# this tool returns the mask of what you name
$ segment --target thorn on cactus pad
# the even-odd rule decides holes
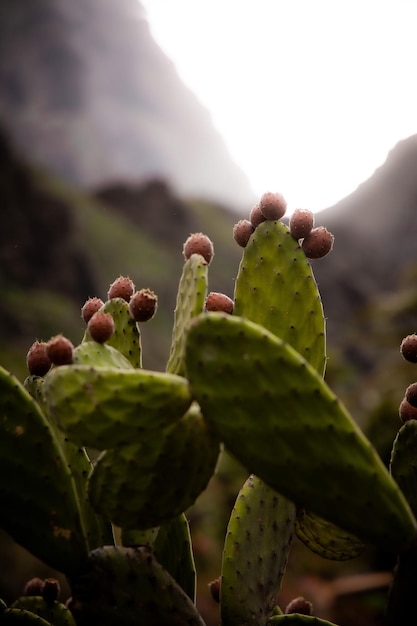
[[[285,214],[287,207],[287,203],[282,194],[281,193],[265,192],[261,197],[259,205],[262,213],[264,217],[268,220],[278,220],[282,218]]]
[[[217,312],[222,312],[230,314],[233,312],[234,304],[233,300],[225,294],[217,292],[211,292],[206,296],[205,307],[206,311]]]
[[[110,285],[107,296],[109,300],[116,298],[121,298],[129,302],[129,301],[135,290],[135,286],[133,282],[129,277],[120,276]]]
[[[209,237],[202,233],[193,233],[188,237],[183,246],[183,255],[186,261],[190,258],[192,254],[198,254],[202,256],[209,265],[214,255],[214,249],[213,244]]]
[[[97,311],[91,318],[88,323],[87,327],[92,339],[99,343],[104,343],[110,339],[113,334],[115,330],[115,324],[113,318],[110,314],[102,312]]]
[[[73,353],[74,347],[71,341],[63,335],[60,334],[53,337],[47,342],[46,347],[48,356],[52,364],[59,366],[60,365],[67,365],[73,363]]]
[[[411,334],[404,337],[402,341],[400,347],[400,351],[404,359],[408,361],[413,363],[417,363],[417,334]]]
[[[405,397],[406,399],[412,406],[417,408],[417,382],[414,382],[408,386],[405,393]]]
[[[81,310],[81,314],[84,321],[87,325],[91,318],[104,304],[103,300],[94,296],[93,298],[88,298],[84,304]]]
[[[266,220],[265,216],[262,214],[261,209],[259,204],[257,204],[251,209],[249,219],[253,227],[256,228],[258,225]]]
[[[156,294],[151,290],[146,288],[138,291],[131,297],[129,304],[129,311],[132,318],[137,322],[144,322],[150,320],[156,314],[158,303],[158,299]]]
[[[404,423],[411,420],[417,420],[417,408],[415,407],[404,397],[400,404],[399,409],[399,414],[400,420]]]
[[[285,609],[285,614],[290,614],[299,613],[297,614],[312,616],[313,612],[313,607],[312,603],[305,599],[305,598],[301,596],[291,600]]]
[[[308,209],[296,209],[291,216],[289,222],[289,226],[290,232],[293,237],[298,240],[306,237],[311,231],[314,225],[314,215],[312,211]]]
[[[51,367],[51,361],[48,355],[47,351],[46,342],[35,341],[29,349],[27,355],[26,359],[28,370],[31,375],[40,376],[44,376],[48,372]]]
[[[334,237],[325,227],[317,227],[312,229],[310,233],[303,239],[301,246],[308,258],[315,259],[323,258],[325,256],[333,249]]]
[[[240,220],[233,226],[233,236],[237,244],[242,247],[246,247],[251,236],[255,229],[251,222],[248,220]]]

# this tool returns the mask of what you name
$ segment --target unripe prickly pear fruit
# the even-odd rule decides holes
[[[135,290],[135,286],[133,282],[129,277],[119,276],[110,286],[107,295],[109,300],[116,298],[121,298],[129,302],[129,301]]]
[[[115,330],[115,326],[114,321],[111,315],[107,313],[97,311],[91,318],[88,323],[88,330],[90,333],[92,339],[98,343],[105,343],[111,337]]]
[[[233,300],[225,294],[217,292],[210,292],[207,297],[205,303],[205,307],[206,311],[218,312],[222,312],[232,314],[234,306]]]
[[[408,361],[413,363],[417,363],[417,334],[411,334],[404,337],[402,341],[400,347],[400,351],[404,359]]]
[[[81,314],[84,321],[87,325],[91,318],[104,304],[103,300],[97,297],[89,298],[84,304],[81,310]]]
[[[290,601],[285,609],[285,614],[292,614],[296,613],[304,615],[313,615],[313,607],[312,603],[305,599],[304,597],[300,596]]]
[[[53,337],[47,342],[46,346],[47,354],[51,362],[55,365],[70,365],[73,361],[73,353],[74,347],[71,341],[65,336],[60,334]]]
[[[301,239],[306,237],[311,231],[314,225],[314,216],[313,212],[308,209],[296,209],[291,216],[289,222],[289,227],[291,235],[296,239]]]
[[[301,246],[308,258],[315,259],[321,258],[327,255],[333,249],[334,236],[324,227],[317,227],[312,229],[310,233],[304,238]]]
[[[277,220],[281,219],[284,215],[286,211],[287,205],[286,201],[281,193],[265,192],[261,197],[259,205],[262,213],[264,217],[268,220]]]
[[[415,407],[404,397],[400,404],[399,409],[399,417],[403,423],[410,420],[417,420],[417,408]]]
[[[209,237],[202,233],[193,233],[188,237],[183,246],[183,255],[186,261],[190,258],[192,254],[198,254],[202,256],[209,265],[214,255],[214,249],[213,244]]]
[[[258,204],[254,206],[253,206],[250,212],[249,220],[255,229],[258,225],[266,220],[265,216],[262,214],[261,209],[259,204]]]
[[[233,236],[237,244],[242,247],[246,247],[248,243],[251,236],[255,229],[252,223],[248,220],[240,220],[233,226]]]
[[[44,376],[49,370],[51,366],[51,361],[48,355],[47,351],[46,342],[35,341],[29,349],[26,360],[28,369],[30,374],[36,376]]]
[[[158,299],[156,294],[151,290],[146,288],[138,291],[131,297],[129,304],[129,311],[132,318],[137,322],[145,322],[151,319],[156,314],[158,303]]]

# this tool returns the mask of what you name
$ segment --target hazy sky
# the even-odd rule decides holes
[[[417,0],[349,0],[250,0],[142,0],[154,38],[175,63],[180,76],[209,110],[233,157],[247,174],[255,192],[280,191],[286,197],[290,210],[300,207],[318,210],[331,205],[351,192],[385,160],[387,153],[399,140],[417,132]]]

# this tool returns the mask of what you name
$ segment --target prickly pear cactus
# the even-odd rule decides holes
[[[208,313],[195,320],[188,333],[186,363],[192,391],[200,405],[205,418],[225,446],[246,468],[297,505],[308,509],[361,538],[395,552],[417,540],[417,523],[401,491],[386,469],[377,453],[316,370],[293,348],[260,326],[241,318],[215,313]]]
[[[43,597],[37,596],[23,596],[14,602],[11,607],[13,609],[21,609],[32,613],[40,617],[55,626],[76,626],[75,620],[71,612],[63,603],[56,601],[49,603],[45,601]]]

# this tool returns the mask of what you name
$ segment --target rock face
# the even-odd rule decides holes
[[[91,188],[115,181],[142,182],[147,178],[164,177],[181,194],[194,195],[225,204],[233,209],[249,208],[255,197],[246,177],[230,156],[207,111],[179,78],[174,66],[151,37],[144,12],[138,0],[77,0],[73,3],[62,0],[32,0],[30,4],[4,0],[0,8],[0,116],[16,147],[26,156],[51,169],[70,183]]]

